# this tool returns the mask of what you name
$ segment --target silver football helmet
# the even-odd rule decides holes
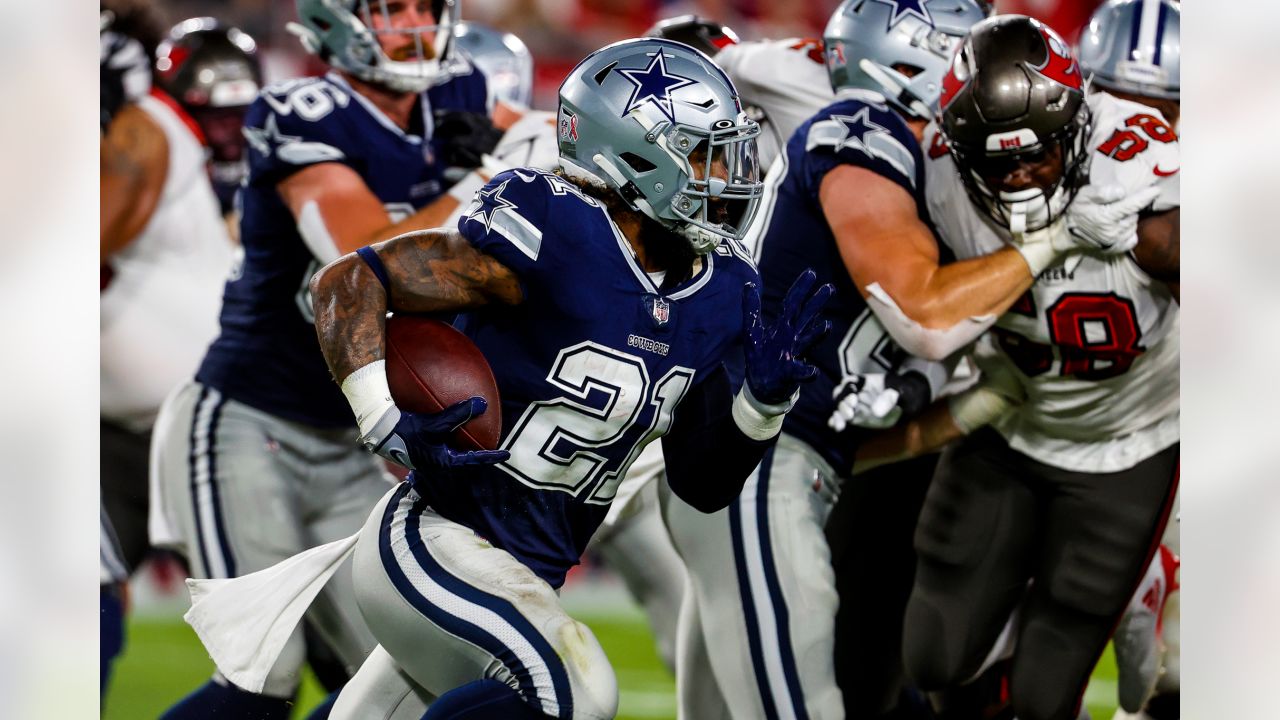
[[[1092,83],[1100,88],[1162,99],[1179,100],[1180,90],[1180,3],[1175,0],[1109,0],[1097,8],[1080,38],[1078,48],[1079,61],[1086,74],[1092,74]]]
[[[974,0],[930,0],[926,3],[903,0],[844,0],[831,16],[823,35],[826,63],[833,90],[838,91],[844,88],[862,88],[882,93],[894,108],[912,118],[933,119],[942,81],[956,48],[971,26],[986,18],[986,9]]]
[[[706,55],[682,43],[654,38],[627,40],[604,47],[580,62],[565,79],[559,91],[558,137],[561,166],[567,174],[616,190],[628,205],[688,240],[695,253],[706,254],[726,238],[740,240],[754,216],[763,188],[755,146],[760,126],[746,115],[732,82]]]
[[[432,24],[401,28],[393,28],[393,18],[387,7],[387,0],[295,0],[300,23],[289,22],[285,29],[298,37],[307,51],[317,55],[328,64],[360,79],[399,92],[421,92],[467,71],[467,63],[453,54],[453,28],[457,21],[459,0],[432,0]],[[379,37],[408,36],[414,41],[406,59],[392,59],[383,49]]]
[[[533,82],[533,59],[525,44],[514,34],[501,32],[475,22],[460,22],[454,26],[454,37],[455,47],[461,50],[485,75],[492,95],[496,99],[522,108],[531,105]]]

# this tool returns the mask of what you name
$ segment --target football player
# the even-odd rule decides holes
[[[458,1],[408,2],[401,0],[297,0],[298,22],[288,26],[307,49],[331,65],[329,74],[275,83],[265,88],[249,108],[243,129],[249,143],[249,174],[241,190],[241,256],[224,288],[220,334],[208,349],[194,379],[169,396],[156,427],[153,506],[160,506],[176,531],[169,540],[185,550],[195,577],[227,578],[269,566],[299,551],[355,532],[390,480],[378,461],[363,452],[345,400],[332,382],[316,342],[307,283],[318,267],[356,248],[424,226],[432,226],[429,203],[448,191],[441,158],[450,150],[434,130],[441,111],[487,115],[488,91],[483,76],[452,54]],[[247,714],[265,718],[286,718],[306,652],[302,629],[296,630],[260,693],[242,692],[217,675],[164,714],[173,720]],[[312,608],[308,622],[352,674],[376,644],[356,609],[349,572],[345,570]]]
[[[1080,246],[1095,248],[1058,256],[1038,271],[1033,285],[1001,316],[979,356],[986,384],[928,415],[946,435],[969,433],[960,444],[945,452],[921,513],[916,538],[917,574],[906,614],[904,653],[909,672],[922,688],[933,690],[962,684],[978,671],[1015,607],[1019,608],[1009,687],[1014,711],[1023,720],[1075,718],[1089,674],[1153,555],[1168,516],[1178,472],[1178,397],[1178,316],[1176,294],[1178,232],[1177,137],[1156,110],[1104,94],[1085,96],[1081,70],[1063,40],[1040,22],[1021,16],[999,16],[974,27],[943,81],[940,125],[927,131],[926,200],[939,235],[962,260],[1017,248],[1026,254]]]
[[[839,290],[832,315],[837,331],[814,351],[819,378],[805,387],[777,445],[727,511],[703,518],[672,502],[665,509],[669,527],[688,569],[697,611],[691,618],[716,657],[711,669],[732,717],[870,717],[890,709],[897,700],[897,643],[892,629],[876,641],[876,651],[856,647],[878,674],[860,685],[856,706],[845,708],[833,666],[837,583],[823,527],[851,465],[855,436],[829,428],[833,393],[844,376],[868,366],[897,368],[905,356],[862,298],[863,293],[937,294],[931,309],[957,312],[958,318],[937,320],[980,325],[964,318],[990,313],[1004,294],[1016,296],[1031,280],[1026,261],[1015,250],[995,260],[939,268],[934,240],[919,216],[920,135],[935,102],[951,51],[984,10],[968,0],[930,3],[928,13],[908,13],[890,4],[850,0],[836,9],[824,34],[825,63],[836,99],[800,125],[771,169],[759,229],[765,312],[776,313],[785,290],[784,276],[810,264]],[[951,336],[925,326],[914,332],[901,322],[896,326],[917,353],[943,358],[964,343],[945,348]],[[912,382],[926,403],[932,392],[924,376],[912,372]],[[910,580],[900,580],[896,593],[899,614]],[[870,622],[885,630],[895,624],[891,616],[878,616]],[[909,525],[898,544],[909,549]],[[967,297],[977,286],[989,290],[985,295]],[[980,328],[960,327],[956,332],[977,334]],[[879,511],[898,513],[897,505]]]
[[[213,18],[200,17],[189,19],[175,25],[157,49],[156,66],[157,83],[172,97],[193,120],[208,149],[208,168],[211,181],[233,239],[238,231],[238,218],[233,211],[235,194],[248,174],[246,143],[242,130],[245,114],[261,89],[262,73],[253,38],[236,28],[224,26]]]
[[[1155,108],[1176,131],[1180,115],[1180,3],[1169,0],[1107,1],[1095,11],[1079,42],[1079,60],[1092,89]],[[1179,685],[1179,599],[1175,576],[1177,565],[1164,561],[1179,552],[1179,524],[1171,521],[1167,527],[1161,552],[1153,561],[1148,575],[1162,590],[1153,595],[1141,586],[1116,630],[1115,641],[1121,708],[1118,718],[1139,717],[1144,704],[1149,704],[1147,718],[1177,718]],[[1174,283],[1176,296],[1176,274],[1163,278]],[[1175,497],[1175,518],[1179,498]]]
[[[101,479],[103,503],[121,542],[124,566],[137,569],[148,551],[148,455],[153,423],[166,395],[191,375],[216,332],[217,294],[232,263],[232,247],[205,169],[205,144],[191,116],[163,89],[151,86],[151,58],[165,28],[151,3],[113,1],[103,3],[112,25],[102,34],[103,106],[104,132],[101,145],[100,301]]]
[[[318,273],[313,285],[322,348],[354,409],[368,448],[415,468],[409,482],[390,492],[370,517],[354,550],[360,607],[382,645],[344,690],[334,710],[335,719],[402,712],[406,702],[431,703],[425,718],[611,718],[617,710],[617,683],[594,636],[561,610],[555,592],[605,514],[628,467],[647,444],[662,437],[670,487],[694,508],[711,513],[727,504],[773,441],[799,384],[814,372],[798,358],[826,327],[817,314],[831,288],[814,289],[813,273],[800,275],[775,325],[760,324],[756,272],[739,243],[762,192],[753,147],[760,128],[746,116],[728,78],[705,56],[679,43],[652,39],[618,42],[584,59],[562,84],[559,117],[561,174],[522,169],[500,173],[479,193],[455,231],[409,234],[346,257]],[[490,358],[508,419],[499,451],[458,452],[445,447],[448,431],[486,408],[478,398],[429,417],[401,411],[390,401],[383,363],[382,320],[387,310],[415,312],[466,310],[459,324]],[[725,361],[743,352],[745,382],[735,398]]]
[[[712,57],[736,85],[748,105],[747,110],[761,126],[760,155],[762,168],[769,169],[796,128],[816,111],[831,102],[833,95],[823,60],[822,41],[815,38],[794,38],[741,42],[733,30],[719,23],[694,15],[683,15],[662,20],[646,31],[646,36],[663,37],[690,45]]]

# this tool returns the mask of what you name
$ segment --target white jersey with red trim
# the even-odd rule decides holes
[[[750,41],[726,46],[715,56],[715,61],[729,76],[751,115],[762,127],[758,148],[762,168],[768,169],[795,130],[819,111],[835,100],[824,61],[822,40],[814,38],[790,38],[781,40]]]
[[[163,130],[168,148],[168,163],[162,192],[156,207],[141,233],[108,261],[112,273],[100,296],[100,383],[102,416],[139,431],[149,429],[164,398],[173,388],[193,376],[208,345],[218,335],[218,312],[223,285],[232,269],[235,252],[205,168],[205,148],[176,106],[156,96],[142,97],[137,105]]]
[[[1081,472],[1116,472],[1133,466],[1179,440],[1179,310],[1166,284],[1149,277],[1129,255],[1071,254],[1041,273],[1030,290],[999,320],[991,332],[1000,351],[995,356],[1020,382],[1026,398],[1019,408],[994,424],[1014,449],[1050,465]],[[1178,207],[1178,138],[1154,109],[1103,94],[1087,97],[1093,116],[1088,172],[1091,186],[1118,185],[1132,191],[1151,185],[1162,189],[1154,210]],[[954,163],[933,125],[926,130],[926,201],[940,238],[962,259],[989,254],[1011,243],[1011,234],[970,200]]]

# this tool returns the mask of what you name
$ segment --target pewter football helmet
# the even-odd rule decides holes
[[[1177,101],[1180,95],[1180,3],[1173,0],[1108,0],[1095,11],[1079,41],[1079,60],[1086,74],[1092,74],[1092,83],[1100,88]]]
[[[756,152],[757,123],[747,117],[732,82],[706,55],[682,43],[653,38],[626,40],[600,49],[579,63],[564,80],[559,93],[558,137],[561,165],[566,173],[615,189],[628,205],[688,240],[696,253],[708,253],[724,238],[740,240],[754,216],[763,188]]]
[[[465,72],[467,64],[453,55],[453,27],[457,21],[459,0],[432,0],[432,15],[436,24],[407,28],[392,28],[392,16],[387,7],[387,0],[295,0],[300,23],[289,22],[285,29],[298,37],[307,51],[317,55],[325,62],[360,79],[399,92],[421,92]],[[382,50],[378,37],[405,35],[413,37],[415,58],[407,60],[393,60]],[[382,29],[375,29],[374,15],[380,16]]]
[[[1019,15],[998,15],[977,24],[965,39],[943,81],[939,125],[971,199],[995,219],[1017,233],[1049,226],[1069,205],[1083,181],[1091,115],[1085,99],[1082,71],[1064,40],[1051,28],[1035,19]],[[1062,150],[1063,172],[1052,187],[1005,191],[989,184],[987,177],[999,177],[1022,161],[1037,162],[1056,145]]]
[[[514,34],[501,32],[475,22],[461,22],[454,26],[454,46],[463,52],[485,75],[491,95],[498,100],[523,108],[530,106],[533,86],[533,59],[525,44]]]
[[[826,63],[833,90],[860,88],[882,93],[894,108],[910,117],[932,120],[941,88],[941,82],[956,48],[971,26],[985,18],[986,10],[974,0],[844,0],[831,16],[823,35]],[[894,68],[906,65],[917,72],[911,75]]]

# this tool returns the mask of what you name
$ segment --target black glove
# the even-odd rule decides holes
[[[482,156],[494,149],[503,136],[503,131],[495,127],[487,114],[452,110],[436,110],[433,115],[435,124],[434,135],[441,142],[442,159],[446,165],[453,167],[468,168],[480,168]]]
[[[109,30],[100,33],[100,130],[105,133],[112,119],[128,103],[137,100],[150,89],[150,69],[146,55],[139,41]]]

